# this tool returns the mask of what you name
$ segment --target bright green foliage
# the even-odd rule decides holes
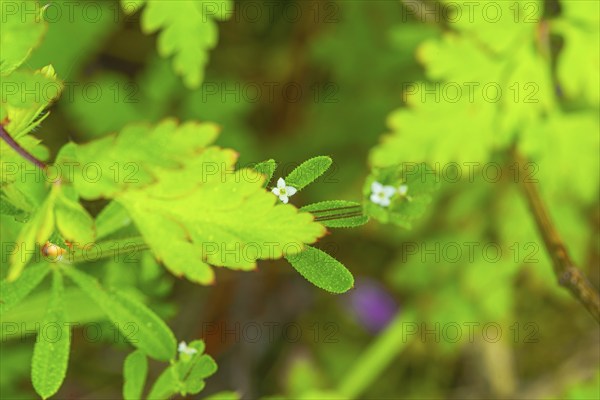
[[[277,166],[276,160],[270,159],[269,160],[258,163],[252,167],[254,170],[262,174],[266,177],[263,187],[267,186],[272,178]]]
[[[168,119],[154,127],[143,124],[133,124],[126,127],[118,134],[110,135],[83,145],[68,144],[61,152],[64,156],[61,162],[73,161],[78,163],[74,173],[74,185],[81,197],[88,199],[94,199],[102,197],[114,197],[126,189],[144,186],[159,180],[161,172],[166,169],[179,170],[186,164],[191,162],[195,155],[200,152],[218,136],[218,127],[212,123],[201,124],[190,122],[178,126],[174,120]],[[196,170],[189,173],[206,174],[210,171]],[[185,175],[198,180],[202,179],[202,175],[193,176]]]
[[[94,240],[94,223],[93,219],[89,214],[77,200],[76,195],[71,195],[67,194],[69,191],[66,186],[57,197],[55,208],[55,217],[57,228],[63,238],[75,243],[79,243],[83,245],[92,243]]]
[[[363,190],[365,201],[364,209],[366,214],[384,223],[392,223],[410,229],[413,221],[423,215],[432,200],[432,193],[436,191],[439,185],[436,173],[425,164],[406,163],[401,165],[374,169],[366,181]],[[373,193],[372,186],[374,182],[395,188],[397,192],[390,198],[391,202],[389,206],[382,206],[371,201],[370,197]],[[405,194],[400,193],[399,189],[404,184],[408,190]]]
[[[153,385],[147,398],[150,399],[166,399],[178,393],[183,396],[198,394],[205,386],[204,379],[214,374],[217,369],[217,365],[211,357],[203,353],[205,347],[203,341],[197,340],[189,343],[188,348],[196,350],[196,354],[180,354],[179,359],[166,368]]]
[[[103,208],[96,218],[95,222],[97,239],[103,238],[117,231],[130,225],[132,221],[126,209],[117,202],[112,200],[107,206]]]
[[[113,197],[126,209],[156,257],[174,274],[202,284],[213,283],[214,275],[208,264],[246,270],[255,268],[257,259],[275,258],[301,251],[305,243],[311,243],[324,234],[323,227],[313,222],[309,214],[301,213],[291,206],[275,206],[277,198],[262,189],[263,178],[253,169],[234,170],[235,155],[233,151],[208,146],[217,137],[216,125],[188,123],[178,126],[170,119],[153,128],[142,125],[133,125],[126,128],[118,135],[74,147],[73,151],[64,151],[64,161],[73,153],[81,169],[76,168],[74,185],[83,198]],[[85,178],[85,161],[98,163],[102,177],[97,183]],[[122,173],[122,169],[129,169],[129,176]]]
[[[546,195],[570,193],[587,202],[591,203],[598,198],[598,186],[590,183],[590,178],[598,177],[600,168],[598,153],[594,150],[600,149],[600,137],[597,133],[600,129],[598,113],[594,111],[587,111],[564,113],[556,111],[553,115],[536,125],[526,130],[520,143],[520,149],[537,163],[527,171],[527,176],[520,177],[527,180],[543,182],[541,188]],[[572,163],[572,157],[577,154],[577,163]],[[560,168],[559,165],[570,165],[569,169]]]
[[[600,58],[598,52],[600,45],[600,5],[594,1],[561,1],[562,16],[550,22],[551,30],[564,38],[564,46],[558,59],[557,72],[561,85],[561,89],[569,99],[577,102],[580,98],[597,107],[600,103],[600,78],[597,72],[600,67]]]
[[[285,178],[286,184],[292,186],[298,190],[301,190],[308,185],[316,180],[328,170],[332,163],[331,158],[326,156],[318,156],[305,161],[300,165],[288,174],[289,175]]]
[[[53,209],[56,199],[57,190],[53,189],[41,207],[37,210],[28,223],[23,226],[16,241],[17,250],[10,254],[10,269],[7,277],[8,281],[13,281],[17,279],[25,266],[35,254],[36,244],[42,245],[50,238],[55,226],[55,221]]]
[[[340,262],[321,250],[307,245],[305,250],[298,254],[285,256],[288,261],[303,277],[316,286],[327,291],[334,293],[343,293],[354,287],[354,279],[352,275]]]
[[[2,50],[0,58],[0,75],[4,77],[12,72],[16,69],[27,59],[30,54],[32,49],[38,45],[46,30],[46,25],[43,20],[42,14],[42,6],[37,2],[0,0],[0,18],[2,22],[0,30],[0,47]],[[37,10],[31,13],[32,9]]]
[[[179,0],[166,2],[159,0],[136,1],[122,0],[123,9],[127,13],[136,12],[142,5],[145,5],[141,20],[141,27],[144,33],[149,34],[161,30],[157,45],[160,56],[165,58],[173,56],[173,68],[177,74],[182,76],[187,87],[196,88],[202,83],[204,75],[203,70],[208,61],[208,51],[216,45],[218,37],[218,29],[215,21],[222,21],[228,19],[231,13],[233,5],[230,0],[210,1],[183,1]]]
[[[57,79],[54,69],[50,64],[34,72],[26,71],[16,71],[3,78],[3,95],[0,110],[1,121],[9,120],[5,127],[10,132],[13,139],[17,140],[38,126],[45,119],[48,114],[42,114],[45,108],[60,95],[64,85]]]
[[[135,331],[134,337],[129,338],[131,343],[150,357],[160,360],[166,361],[174,358],[176,344],[174,335],[165,323],[147,307],[130,296],[115,290],[105,290],[96,279],[71,267],[64,267],[63,271],[71,279],[103,310],[113,324],[126,335],[132,333],[126,329],[133,324]]]
[[[300,210],[312,213],[317,218],[319,223],[326,227],[335,228],[349,228],[361,226],[368,222],[368,216],[362,215],[362,206],[360,203],[343,200],[330,200],[311,204],[300,208]]]
[[[145,354],[141,350],[136,350],[127,356],[124,363],[123,372],[124,385],[123,386],[123,398],[126,400],[132,400],[141,399],[148,371],[148,362]]]
[[[241,397],[239,393],[226,391],[227,392],[219,392],[204,398],[204,400],[239,400]]]
[[[49,265],[45,261],[31,266],[25,270],[19,279],[13,282],[10,282],[4,279],[0,284],[0,290],[2,302],[0,302],[0,314],[5,315],[4,313],[8,311],[23,300],[32,290],[36,288],[45,277],[50,270]]]
[[[31,379],[36,392],[45,399],[55,394],[61,386],[66,374],[69,356],[71,332],[65,312],[63,278],[62,274],[56,269],[53,274],[52,294],[46,312],[34,349],[32,362]]]

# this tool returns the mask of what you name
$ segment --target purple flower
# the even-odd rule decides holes
[[[349,306],[359,323],[372,333],[376,333],[385,328],[390,321],[394,318],[399,308],[396,302],[383,285],[373,279],[359,278],[355,284],[355,288],[349,295]]]

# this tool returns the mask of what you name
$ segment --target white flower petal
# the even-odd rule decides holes
[[[291,186],[287,186],[286,189],[286,193],[289,197],[290,196],[294,195],[297,191],[297,189]]]
[[[371,202],[375,203],[376,204],[380,204],[381,198],[377,193],[372,193],[370,197]]]
[[[405,196],[407,194],[408,190],[408,186],[406,184],[402,184],[398,189],[398,193],[403,196]]]
[[[376,181],[374,181],[371,186],[371,191],[374,193],[379,193],[382,191],[383,187],[384,186],[380,183]]]
[[[277,196],[281,195],[280,194],[280,188],[276,188],[278,187],[272,189],[272,193],[273,193]]]
[[[197,349],[188,347],[186,342],[184,341],[183,341],[179,343],[178,348],[178,352],[183,353],[188,355],[192,355],[197,353],[198,351]]]
[[[380,203],[379,203],[382,207],[386,207],[390,205],[391,201],[389,197],[383,197],[385,198],[381,198]]]
[[[285,188],[286,186],[286,184],[283,178],[279,178],[277,182],[277,187],[281,189],[281,188]]]
[[[385,186],[382,188],[382,192],[386,195],[384,196],[388,197],[388,198],[392,196],[396,193],[396,188],[395,188],[392,186]]]
[[[285,204],[287,204],[289,200],[288,196],[286,195],[283,195],[279,196],[279,199]]]

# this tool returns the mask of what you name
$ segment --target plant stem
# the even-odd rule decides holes
[[[589,281],[583,272],[577,268],[575,264],[569,256],[567,249],[562,240],[552,221],[545,205],[534,183],[526,179],[519,179],[520,186],[526,198],[547,251],[551,257],[553,265],[554,272],[560,285],[568,289],[574,297],[578,299],[600,324],[600,295],[598,291]],[[514,149],[512,155],[514,160],[517,164],[520,171],[525,172],[524,170],[527,160]],[[519,176],[527,176],[524,173]]]
[[[42,170],[45,170],[47,167],[45,163],[38,159],[21,146],[18,142],[15,141],[5,129],[3,125],[0,124],[0,135],[5,142],[16,152],[24,158],[31,162],[35,165]]]
[[[353,399],[359,397],[376,379],[383,371],[413,338],[414,331],[409,332],[405,330],[405,323],[414,321],[416,315],[416,311],[412,309],[405,309],[394,318],[385,329],[365,351],[358,358],[351,369],[345,376],[343,380],[340,384],[337,392],[346,399]]]
[[[125,239],[115,240],[96,243],[92,246],[84,246],[76,252],[70,254],[65,258],[67,263],[75,263],[90,262],[113,257],[117,260],[119,256],[127,255],[134,256],[140,251],[148,250],[150,248],[141,237],[134,237]],[[128,262],[125,258],[122,262]]]

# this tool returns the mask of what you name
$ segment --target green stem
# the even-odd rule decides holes
[[[75,252],[69,254],[65,261],[69,263],[74,263],[91,262],[112,257],[117,258],[126,255],[133,256],[140,251],[148,250],[149,246],[145,242],[142,237],[134,237],[123,239],[103,242],[95,244],[86,248],[79,249]]]
[[[18,142],[16,142],[4,127],[4,126],[0,124],[0,137],[16,152],[21,156],[32,163],[40,169],[45,171],[47,167],[45,163],[38,159],[21,146]]]
[[[406,331],[406,323],[415,321],[416,313],[415,309],[405,309],[395,317],[385,329],[365,351],[359,357],[338,387],[338,393],[346,399],[354,399],[358,397],[370,386],[375,382],[377,378],[394,359],[406,346],[413,338],[414,331]]]

